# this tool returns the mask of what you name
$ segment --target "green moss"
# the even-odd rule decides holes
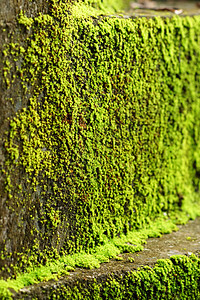
[[[89,288],[84,286],[84,284],[80,284],[70,290],[69,288],[61,287],[59,294],[62,295],[68,294],[68,299],[73,299],[73,297],[78,297],[78,299],[153,299],[173,299],[177,298],[186,299],[199,299],[199,284],[198,280],[199,276],[199,259],[193,255],[189,258],[184,256],[176,256],[166,260],[159,260],[154,268],[146,267],[142,268],[136,272],[133,272],[125,276],[114,276],[99,285],[95,283],[91,284]]]
[[[32,18],[29,18],[21,11],[19,15],[18,22],[18,23],[23,25],[28,29],[30,29],[31,25],[32,27],[33,22],[34,22]]]
[[[88,281],[84,281],[78,280],[75,285],[67,285],[61,283],[57,285],[57,288],[53,287],[49,287],[47,294],[42,294],[48,299],[61,299],[65,298],[69,299],[121,299],[183,299],[199,299],[200,295],[199,278],[200,275],[199,268],[200,259],[193,254],[189,257],[183,256],[184,255],[173,256],[169,259],[162,259],[158,260],[154,268],[147,266],[132,272],[121,275],[111,275],[104,279],[98,282],[95,278]],[[35,299],[39,299],[36,294],[34,294]]]
[[[130,19],[97,17],[96,11],[93,17],[87,17],[88,12],[84,12],[84,18],[80,18],[79,11],[84,8],[80,3],[73,7],[71,15],[67,13],[71,8],[64,2],[51,1],[49,15],[40,15],[32,19],[20,14],[19,23],[23,31],[24,25],[31,29],[28,37],[24,39],[23,44],[12,44],[5,52],[6,61],[5,68],[9,68],[9,56],[15,57],[17,74],[24,92],[24,101],[26,108],[20,109],[10,121],[10,126],[4,145],[7,154],[4,171],[6,175],[6,189],[8,193],[7,206],[19,236],[10,236],[2,253],[8,276],[27,267],[36,267],[61,256],[85,251],[84,261],[80,260],[78,253],[75,266],[99,267],[99,263],[126,251],[132,252],[141,250],[143,242],[150,236],[157,236],[175,229],[174,223],[169,221],[168,226],[164,224],[168,217],[175,218],[176,222],[183,223],[199,215],[199,156],[200,152],[199,133],[200,124],[199,113],[200,102],[199,77],[199,16],[186,18],[176,17],[169,19],[153,18]],[[135,233],[135,229],[145,228],[149,225],[153,226],[142,234]],[[161,218],[156,228],[152,225],[154,220],[166,214],[166,219]],[[111,245],[104,247],[105,239],[112,240]],[[100,250],[96,255],[92,253],[97,246]],[[90,8],[89,12],[95,12]]]
[[[90,11],[90,16],[96,14],[93,9],[97,10],[102,13],[107,14],[111,13],[118,12],[125,9],[130,6],[129,5],[130,1],[128,0],[96,0],[98,1],[90,0],[85,0],[81,1],[78,1],[74,3],[74,5],[78,4],[78,6],[84,4],[85,7],[89,7],[88,8]],[[84,18],[84,13],[83,16]]]
[[[7,289],[7,285],[6,284],[4,288],[3,284],[0,288],[0,295],[2,300],[12,300],[12,293]]]
[[[99,268],[101,263],[107,262],[113,258],[116,260],[123,260],[123,257],[118,254],[123,253],[132,253],[143,250],[143,246],[142,245],[146,243],[147,238],[152,237],[160,237],[164,233],[169,233],[178,229],[172,220],[163,217],[156,220],[149,226],[141,230],[130,232],[127,236],[123,235],[119,238],[115,238],[111,240],[105,237],[104,241],[104,245],[98,246],[91,250],[91,253],[82,252],[71,255],[64,255],[57,259],[46,261],[46,265],[38,267],[33,266],[26,269],[24,273],[15,274],[16,279],[0,280],[0,285],[3,289],[0,295],[6,292],[6,288],[9,288],[18,291],[24,287],[32,285],[36,283],[52,280],[52,279],[56,280],[67,275],[69,271],[73,271],[75,267],[88,268],[88,269]],[[130,261],[132,262],[135,260],[130,257]]]

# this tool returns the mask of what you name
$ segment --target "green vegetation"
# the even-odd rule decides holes
[[[51,1],[49,15],[41,15],[30,19],[21,14],[18,20],[23,40],[6,46],[4,51],[5,65],[4,77],[8,88],[15,83],[15,77],[9,74],[14,69],[24,91],[23,106],[10,121],[10,127],[4,144],[7,152],[3,173],[6,178],[6,189],[8,193],[7,205],[16,233],[5,240],[5,247],[1,253],[1,260],[5,262],[2,270],[6,276],[15,276],[19,279],[2,283],[3,293],[9,293],[6,288],[11,285],[15,289],[43,280],[61,277],[66,271],[64,265],[71,267],[79,266],[92,268],[121,253],[139,251],[146,238],[175,230],[174,222],[163,224],[169,217],[177,223],[184,223],[189,219],[200,215],[199,203],[200,147],[199,133],[200,127],[200,83],[199,62],[200,17],[147,18],[129,19],[102,16],[94,9],[78,4],[71,8],[63,1]],[[106,292],[125,294],[123,285],[112,279]],[[130,279],[136,282],[136,276],[158,276],[159,265],[152,271],[140,271]],[[169,265],[170,272],[174,272],[174,260],[163,262],[163,271]],[[165,290],[174,293],[175,286],[170,276]],[[176,287],[178,292],[183,293],[189,284],[183,276],[183,288]],[[186,266],[191,266],[191,258],[182,258]],[[139,285],[142,281],[138,279],[138,294],[146,290]],[[154,292],[149,295],[153,297],[165,287],[161,286]],[[160,225],[152,226],[153,222],[158,219]],[[65,259],[70,259],[72,263],[66,263]],[[181,266],[177,273],[182,275]],[[83,18],[79,13],[84,10]],[[65,288],[60,293],[67,293]],[[13,68],[13,60],[16,64]]]
[[[67,255],[63,256],[58,259],[54,260],[49,260],[45,266],[41,266],[37,267],[33,266],[26,269],[26,272],[17,274],[15,275],[16,279],[0,280],[0,285],[2,289],[0,291],[0,296],[7,291],[9,294],[8,287],[16,291],[26,286],[41,282],[48,281],[54,279],[56,280],[61,277],[68,275],[68,271],[73,271],[75,267],[90,268],[88,269],[98,268],[100,267],[100,263],[107,262],[112,258],[114,258],[121,261],[122,257],[118,256],[121,253],[127,252],[132,253],[143,250],[142,244],[146,243],[146,239],[150,237],[160,237],[164,233],[168,233],[174,231],[178,229],[172,220],[162,217],[164,218],[157,219],[152,225],[140,230],[131,232],[130,231],[128,235],[124,235],[120,238],[114,238],[113,240],[109,240],[105,237],[104,245],[98,246],[92,249],[91,253],[82,252],[71,255]]]
[[[189,257],[183,256],[184,255],[173,256],[169,259],[162,259],[158,260],[154,268],[147,266],[142,267],[137,270],[125,275],[111,275],[98,283],[96,279],[91,279],[88,284],[78,279],[75,285],[58,284],[56,289],[53,287],[49,287],[48,293],[42,295],[47,299],[74,299],[95,299],[114,299],[177,299],[199,299],[200,295],[200,285],[199,281],[200,273],[200,259],[193,254]],[[1,285],[0,292],[3,299],[7,300],[12,299],[12,295],[3,284]],[[34,299],[42,299],[35,295],[34,294]],[[19,289],[20,284],[14,288]]]
[[[104,282],[98,284],[95,280],[87,286],[80,282],[74,287],[60,286],[56,291],[52,289],[49,298],[54,297],[61,297],[58,299],[63,299],[67,296],[67,299],[95,299],[106,299],[104,300],[118,299],[122,300],[129,299],[181,299],[185,300],[188,299],[199,299],[200,295],[199,277],[200,275],[199,268],[200,260],[194,254],[189,257],[183,256],[174,256],[169,259],[163,260],[158,260],[158,261],[154,268],[146,266],[137,271],[131,273],[127,276],[111,276],[111,278]]]
[[[114,13],[122,11],[128,7],[129,7],[130,0],[84,0],[80,1],[74,1],[72,9],[73,12],[74,7],[79,6],[77,7],[82,7],[82,13],[85,11],[83,10],[88,10],[87,18],[89,16],[93,16],[97,14],[105,14]],[[80,15],[82,18],[86,16],[84,14],[81,15],[80,13]]]
[[[32,32],[22,46],[12,45],[12,52],[16,53],[15,59],[24,61],[18,69],[27,100],[27,106],[18,112],[10,122],[10,127],[5,144],[8,155],[4,170],[7,180],[7,189],[9,196],[8,206],[15,216],[23,247],[17,248],[16,253],[4,251],[4,256],[16,258],[18,269],[32,261],[35,264],[44,262],[47,257],[57,258],[59,254],[87,251],[103,243],[105,236],[110,239],[144,226],[163,213],[179,215],[181,211],[185,212],[186,219],[193,217],[191,213],[200,214],[193,208],[199,196],[199,127],[199,25],[200,17],[162,19],[124,19],[112,18],[94,19],[90,17],[83,19],[72,18],[64,13],[67,8],[53,3],[51,15],[41,15],[30,21],[21,16],[19,22],[23,28],[32,25]],[[7,50],[5,59],[8,61],[10,48]]]

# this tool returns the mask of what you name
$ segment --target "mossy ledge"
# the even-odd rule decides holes
[[[4,277],[15,276],[29,268],[46,264],[49,260],[82,251],[92,253],[96,247],[101,247],[105,241],[129,234],[135,230],[145,227],[164,214],[166,218],[183,216],[185,221],[199,214],[200,141],[199,137],[200,123],[200,78],[199,67],[200,17],[142,18],[131,19],[101,17],[101,12],[87,6],[79,5],[70,5],[64,1],[48,1],[48,12],[29,19],[23,11],[18,17],[17,38],[13,35],[9,43],[5,43],[2,55],[4,60],[3,75],[8,105],[13,108],[10,119],[5,120],[7,128],[3,133],[4,143],[1,154],[1,190],[2,196],[1,273]],[[18,91],[9,97],[17,80]],[[85,6],[84,15],[80,14]]]
[[[188,299],[195,300],[200,299],[200,259],[193,254],[189,257],[182,255],[176,255],[169,258],[171,259],[159,259],[154,267],[143,266],[135,271],[103,275],[96,278],[92,276],[85,278],[78,279],[75,281],[62,278],[62,281],[52,281],[47,284],[40,285],[27,289],[23,289],[18,293],[16,293],[12,290],[4,290],[4,295],[2,299],[7,300],[11,299],[30,300],[35,299],[39,300],[46,299],[67,299],[72,300],[76,299],[91,300],[113,300],[118,299],[122,300],[137,299],[165,299],[169,300],[180,299],[186,300]]]

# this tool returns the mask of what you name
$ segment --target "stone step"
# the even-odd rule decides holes
[[[137,253],[121,255],[122,261],[117,261],[113,259],[110,262],[102,264],[99,269],[88,270],[79,268],[72,272],[67,276],[62,278],[57,281],[50,281],[46,283],[42,283],[21,289],[18,293],[13,293],[13,298],[26,300],[33,299],[43,300],[44,299],[53,299],[61,295],[61,299],[75,299],[77,288],[77,295],[84,297],[76,299],[167,299],[195,299],[199,299],[200,294],[198,290],[193,289],[196,285],[200,287],[199,279],[200,273],[200,268],[196,269],[196,273],[191,274],[192,265],[197,268],[200,264],[200,260],[197,258],[200,252],[200,217],[195,220],[190,221],[185,225],[179,225],[179,230],[170,234],[166,234],[159,238],[152,238],[148,239],[143,251]],[[163,264],[169,268],[168,272],[163,268],[162,272],[166,279],[160,278],[162,281],[162,292],[157,293],[156,287],[159,274],[152,278],[148,278],[145,282],[149,285],[149,293],[155,289],[155,293],[151,292],[153,298],[149,298],[148,295],[137,298],[127,298],[126,293],[120,298],[113,291],[112,281],[114,281],[115,290],[116,288],[120,294],[120,287],[115,283],[117,282],[122,285],[127,281],[132,274],[139,276],[139,280],[143,280],[144,275],[149,276],[155,269],[158,260],[163,260]],[[174,295],[170,294],[167,290],[170,280],[172,286],[176,278],[177,290]],[[186,289],[184,279],[190,280],[191,275],[193,282],[190,282],[190,287],[186,284],[190,291],[190,295]],[[183,277],[178,271],[177,266],[185,273]],[[169,267],[169,261],[173,263],[174,269]],[[134,289],[131,283],[126,289]],[[181,268],[183,260],[186,260],[183,269]],[[140,270],[145,271],[140,278]],[[180,289],[177,286],[182,285]],[[198,262],[193,263],[193,260]],[[137,283],[134,287],[137,288]],[[98,293],[95,295],[97,289]],[[196,259],[194,255],[197,255]],[[89,296],[86,294],[89,292]]]

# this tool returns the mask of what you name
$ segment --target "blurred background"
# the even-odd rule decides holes
[[[133,0],[130,5],[132,10],[133,9],[144,8],[144,9],[165,8],[177,8],[189,10],[193,9],[197,8],[196,9],[200,8],[200,0]]]

